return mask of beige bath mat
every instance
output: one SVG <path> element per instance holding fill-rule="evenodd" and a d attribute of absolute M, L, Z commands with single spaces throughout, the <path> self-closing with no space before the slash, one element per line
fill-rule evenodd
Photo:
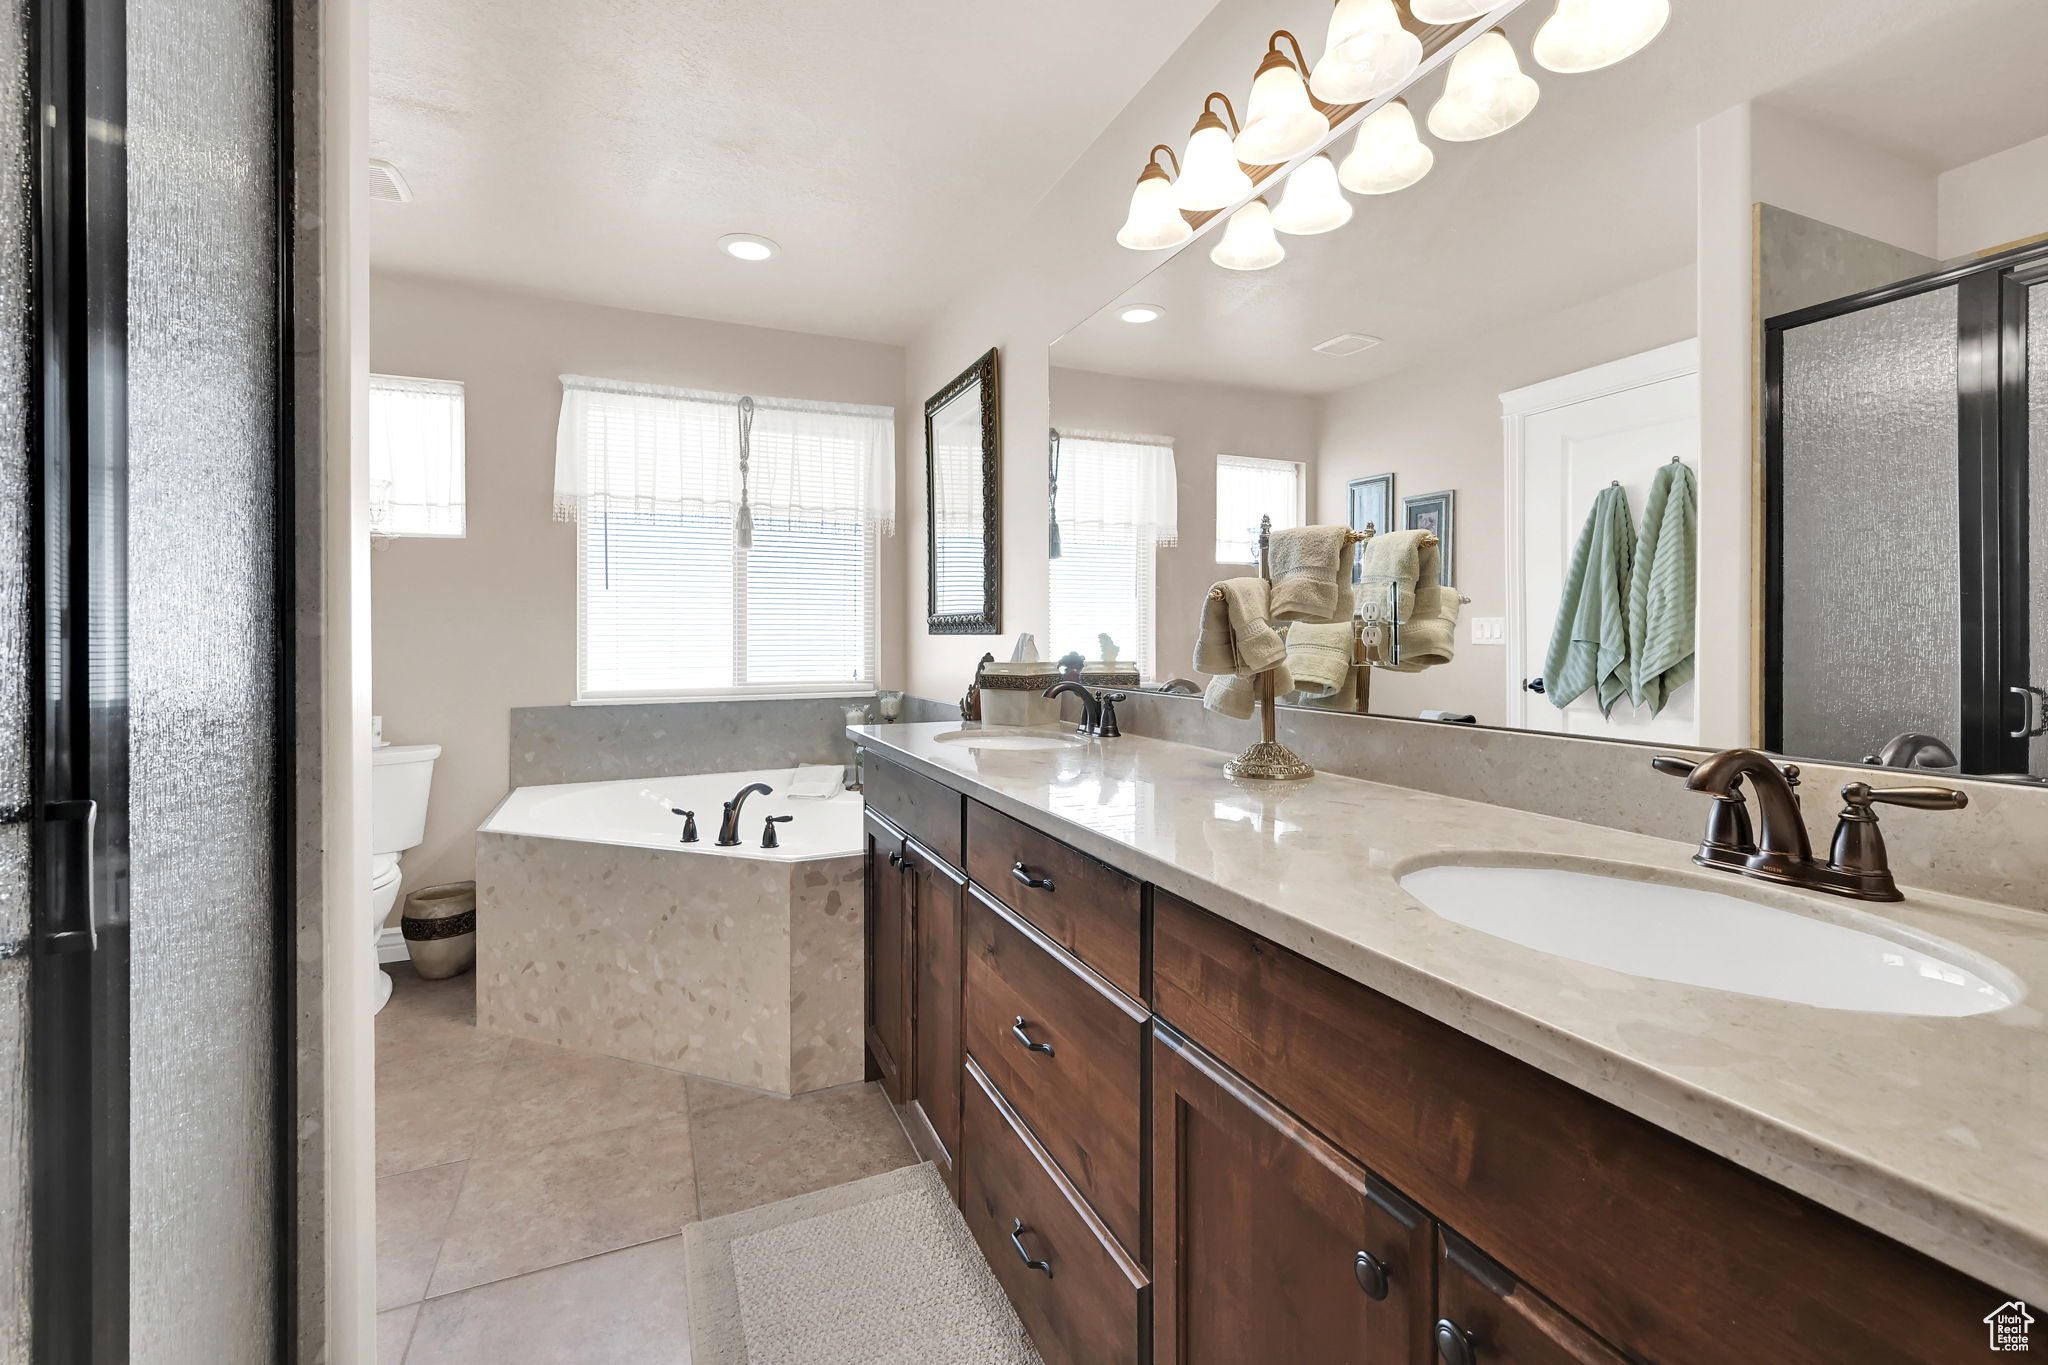
<path fill-rule="evenodd" d="M 686 1232 L 692 1365 L 1041 1365 L 933 1165 L 925 1163 L 692 1225 Z"/>

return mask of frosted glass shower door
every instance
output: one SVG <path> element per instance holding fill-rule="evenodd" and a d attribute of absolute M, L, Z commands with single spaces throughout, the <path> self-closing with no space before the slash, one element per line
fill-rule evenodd
<path fill-rule="evenodd" d="M 1953 285 L 1786 330 L 1782 338 L 1782 434 L 1777 473 L 1779 548 L 1776 695 L 1779 729 L 1771 747 L 1798 756 L 1858 763 L 1901 732 L 1926 732 L 1961 750 L 1962 694 L 1959 516 L 1958 288 Z"/>

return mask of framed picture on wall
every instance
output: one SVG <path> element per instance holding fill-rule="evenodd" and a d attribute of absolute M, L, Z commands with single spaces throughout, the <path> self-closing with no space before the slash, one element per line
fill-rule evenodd
<path fill-rule="evenodd" d="M 1378 533 L 1383 534 L 1396 529 L 1394 517 L 1394 475 L 1389 473 L 1351 481 L 1348 486 L 1348 525 L 1355 531 L 1364 531 L 1369 525 Z M 1362 571 L 1362 556 L 1353 560 L 1353 583 L 1359 582 Z"/>
<path fill-rule="evenodd" d="M 1439 586 L 1450 586 L 1454 583 L 1453 532 L 1454 493 L 1448 490 L 1403 498 L 1404 529 L 1429 531 L 1438 537 L 1441 566 Z"/>

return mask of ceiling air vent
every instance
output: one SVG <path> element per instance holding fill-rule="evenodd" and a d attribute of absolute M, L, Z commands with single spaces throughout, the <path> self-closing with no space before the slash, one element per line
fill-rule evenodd
<path fill-rule="evenodd" d="M 413 193 L 408 183 L 394 164 L 384 159 L 372 159 L 369 163 L 369 192 L 372 200 L 391 202 L 410 202 L 413 198 Z"/>
<path fill-rule="evenodd" d="M 1339 357 L 1353 355 L 1380 344 L 1381 338 L 1364 334 L 1344 333 L 1316 345 L 1311 349 L 1319 353 Z"/>

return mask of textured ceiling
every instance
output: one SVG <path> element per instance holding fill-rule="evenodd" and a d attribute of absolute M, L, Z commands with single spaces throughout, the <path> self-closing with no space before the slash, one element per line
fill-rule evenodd
<path fill-rule="evenodd" d="M 381 269 L 436 275 L 614 306 L 903 343 L 960 287 L 1206 14 L 1214 0 L 1037 0 L 1025 5 L 956 0 L 576 0 L 372 0 L 371 154 L 397 163 L 416 195 L 411 204 L 372 203 L 372 264 Z M 715 244 L 731 231 L 773 237 L 784 254 L 763 266 L 732 261 Z"/>
<path fill-rule="evenodd" d="M 1644 53 L 1604 72 L 1561 77 L 1527 64 L 1543 87 L 1542 101 L 1523 125 L 1477 144 L 1435 144 L 1436 168 L 1419 186 L 1385 198 L 1356 198 L 1353 222 L 1324 236 L 1283 238 L 1289 258 L 1276 268 L 1242 275 L 1212 266 L 1205 235 L 1062 339 L 1053 353 L 1057 366 L 1155 378 L 1213 381 L 1303 393 L 1330 392 L 1392 373 L 1455 346 L 1477 329 L 1540 317 L 1690 263 L 1696 254 L 1696 130 L 1701 121 L 1751 98 L 1844 131 L 1936 172 L 2048 133 L 2048 112 L 2037 55 L 2048 48 L 2048 2 L 2029 0 L 1676 0 L 1669 29 Z M 1385 344 L 1346 359 L 1313 354 L 1310 346 L 1347 330 L 1381 336 Z M 1167 317 L 1138 328 L 1115 319 L 1116 306 L 1137 299 L 1165 306 Z M 1507 22 L 1519 50 L 1553 7 L 1532 2 Z M 1298 0 L 1229 0 L 1295 9 Z M 1414 105 L 1423 110 L 1437 88 L 1431 83 Z"/>

